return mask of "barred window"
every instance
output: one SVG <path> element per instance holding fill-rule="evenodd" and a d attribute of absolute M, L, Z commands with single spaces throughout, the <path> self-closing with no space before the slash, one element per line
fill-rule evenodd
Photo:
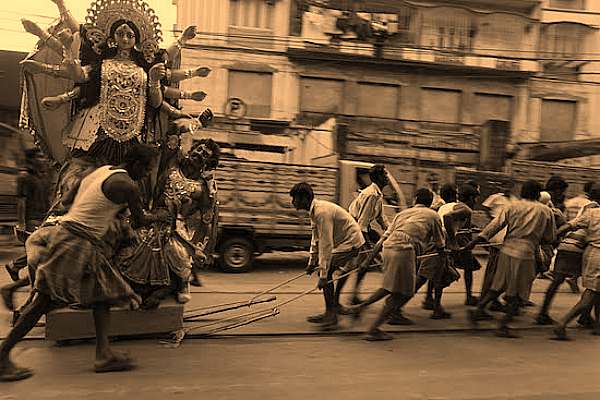
<path fill-rule="evenodd" d="M 421 45 L 424 46 L 438 49 L 459 50 L 465 51 L 471 49 L 472 29 L 472 16 L 470 12 L 462 9 L 458 9 L 450 7 L 441 7 L 423 11 L 422 26 L 421 24 L 422 41 Z"/>

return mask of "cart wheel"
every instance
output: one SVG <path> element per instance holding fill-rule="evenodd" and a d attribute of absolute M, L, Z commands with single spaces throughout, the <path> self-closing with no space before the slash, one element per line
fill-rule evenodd
<path fill-rule="evenodd" d="M 229 239 L 221 246 L 220 251 L 219 263 L 222 270 L 226 272 L 246 272 L 252 269 L 253 251 L 253 246 L 251 242 L 244 238 L 237 237 Z"/>

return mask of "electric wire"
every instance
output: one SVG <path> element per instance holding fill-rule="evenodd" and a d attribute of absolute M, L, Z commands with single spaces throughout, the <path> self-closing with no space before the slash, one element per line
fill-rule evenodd
<path fill-rule="evenodd" d="M 384 45 L 383 48 L 390 51 L 406 49 L 429 50 L 434 50 L 444 52 L 451 56 L 467 56 L 500 57 L 508 60 L 541 61 L 560 61 L 589 62 L 600 61 L 600 56 L 600 52 L 587 52 L 581 51 L 573 52 L 579 57 L 533 57 L 541 53 L 560 54 L 557 52 L 552 52 L 536 49 L 526 50 L 504 47 L 505 48 L 493 47 L 475 47 L 467 51 L 461 49 L 422 45 L 406 45 L 402 46 Z M 298 36 L 287 36 L 283 37 L 268 35 L 234 34 L 230 33 L 208 32 L 197 31 L 195 40 L 198 41 L 199 37 L 203 37 L 208 40 L 221 39 L 245 39 L 266 42 L 270 45 L 275 44 L 290 44 L 299 43 L 305 45 L 321 39 L 314 39 Z M 374 45 L 362 42 L 358 42 L 352 45 L 346 44 L 334 44 L 327 42 L 319 46 L 313 43 L 318 48 L 352 50 L 356 51 L 365 50 L 374 51 Z M 243 45 L 238 45 L 239 47 L 251 50 L 266 50 L 264 47 Z M 534 55 L 531 57 L 516 57 L 501 53 L 511 52 L 519 54 L 529 54 Z M 177 33 L 181 33 L 184 31 L 177 29 L 161 29 L 162 32 Z M 499 54 L 478 54 L 477 51 L 486 51 L 498 53 Z M 593 56 L 597 55 L 599 58 L 586 58 L 580 57 L 587 55 Z M 304 49 L 310 50 L 312 48 L 304 46 Z M 0 31 L 8 29 L 0 27 Z M 41 16 L 42 17 L 56 19 L 51 17 Z"/>

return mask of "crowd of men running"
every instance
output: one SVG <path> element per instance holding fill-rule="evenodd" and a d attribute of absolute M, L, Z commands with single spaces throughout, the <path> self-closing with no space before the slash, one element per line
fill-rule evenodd
<path fill-rule="evenodd" d="M 492 220 L 481 230 L 471 224 L 472 213 L 480 199 L 480 187 L 475 181 L 469 181 L 459 186 L 448 184 L 441 187 L 439 195 L 429 188 L 417 189 L 413 206 L 396 214 L 392 222 L 387 221 L 383 212 L 383 189 L 388 184 L 387 172 L 383 165 L 375 165 L 370 171 L 371 184 L 362 190 L 347 211 L 336 204 L 315 198 L 310 183 L 298 183 L 289 191 L 295 209 L 308 211 L 312 227 L 312 238 L 307 273 L 318 271 L 318 287 L 324 292 L 325 312 L 308 318 L 308 322 L 320 324 L 323 330 L 334 329 L 338 323 L 338 315 L 351 315 L 358 319 L 367 306 L 385 298 L 383 309 L 368 330 L 365 339 L 370 341 L 389 340 L 392 336 L 379 328 L 384 324 L 407 325 L 414 323 L 403 315 L 402 308 L 424 284 L 429 283 L 423 308 L 432 310 L 431 318 L 440 319 L 453 317 L 444 308 L 441 301 L 444 288 L 460 278 L 457 269 L 461 269 L 466 291 L 465 305 L 473 307 L 469 312 L 470 322 L 475 325 L 480 321 L 492 319 L 490 311 L 502 312 L 495 335 L 502 337 L 517 337 L 510 324 L 522 307 L 533 304 L 528 300 L 535 277 L 552 279 L 544 298 L 544 302 L 534 321 L 541 325 L 553 325 L 554 339 L 567 340 L 566 325 L 581 314 L 578 323 L 593 329 L 592 334 L 600 335 L 600 184 L 591 182 L 585 185 L 585 196 L 573 219 L 565 216 L 565 193 L 568 183 L 560 176 L 552 176 L 544 187 L 537 181 L 529 180 L 522 183 L 518 195 L 514 193 L 515 184 L 506 185 L 501 192 L 490 196 L 481 204 Z M 550 317 L 549 308 L 558 287 L 566 280 L 576 292 L 579 275 L 585 289 L 579 302 L 557 322 Z M 381 253 L 383 278 L 380 288 L 364 300 L 359 297 L 360 284 L 375 258 Z M 473 272 L 483 268 L 472 252 L 477 244 L 485 244 L 489 251 L 489 258 L 484 274 L 480 297 L 473 295 Z M 355 273 L 356 277 L 350 304 L 345 306 L 340 303 L 340 294 L 348 278 Z M 376 221 L 384 232 L 378 239 L 371 228 Z M 594 308 L 595 319 L 590 315 Z"/>
<path fill-rule="evenodd" d="M 366 339 L 372 341 L 392 339 L 391 335 L 379 328 L 385 323 L 396 325 L 413 324 L 401 311 L 420 288 L 428 282 L 427 295 L 422 307 L 432 311 L 431 318 L 444 319 L 453 317 L 442 305 L 443 289 L 460 278 L 457 268 L 463 270 L 466 292 L 465 305 L 473 307 L 468 315 L 472 324 L 491 318 L 489 311 L 503 311 L 496 334 L 503 337 L 517 336 L 509 325 L 521 307 L 528 303 L 533 281 L 553 263 L 552 278 L 541 309 L 534 319 L 541 325 L 555 324 L 553 332 L 556 339 L 567 340 L 566 325 L 581 314 L 578 323 L 592 327 L 594 334 L 600 335 L 600 184 L 591 182 L 585 186 L 586 197 L 572 219 L 564 216 L 566 182 L 560 177 L 550 178 L 545 187 L 533 180 L 522 182 L 519 197 L 507 190 L 491 196 L 482 203 L 492 219 L 482 230 L 472 227 L 471 218 L 480 196 L 479 184 L 470 181 L 460 185 L 448 184 L 441 187 L 439 195 L 428 188 L 417 189 L 413 206 L 397 213 L 390 223 L 383 213 L 383 189 L 389 183 L 385 166 L 375 165 L 369 172 L 371 184 L 361 191 L 347 210 L 336 204 L 315 198 L 310 183 L 297 183 L 290 191 L 294 208 L 308 212 L 313 229 L 307 273 L 319 272 L 318 287 L 324 292 L 325 312 L 308 318 L 309 322 L 319 324 L 326 330 L 336 328 L 339 314 L 357 318 L 371 304 L 385 298 L 385 305 L 368 330 Z M 58 306 L 56 302 L 90 304 L 93 310 L 97 338 L 95 372 L 125 371 L 134 367 L 131 357 L 111 351 L 108 338 L 110 307 L 116 300 L 137 309 L 142 301 L 109 262 L 101 239 L 123 205 L 128 205 L 134 226 L 147 226 L 158 221 L 160 215 L 147 215 L 142 208 L 140 190 L 135 182 L 147 175 L 155 155 L 152 148 L 140 145 L 128 151 L 122 165 L 99 168 L 84 178 L 60 224 L 38 229 L 26 242 L 27 258 L 23 263 L 35 271 L 35 287 L 23 312 L 14 320 L 12 329 L 0 344 L 0 381 L 21 380 L 33 375 L 31 369 L 14 365 L 10 355 L 12 349 L 35 325 L 41 316 Z M 557 323 L 549 315 L 550 304 L 559 285 L 571 278 L 571 286 L 580 275 L 585 289 L 579 302 Z M 483 268 L 471 252 L 475 246 L 487 242 L 490 253 L 479 298 L 473 295 L 473 272 Z M 378 256 L 381 260 L 382 280 L 380 287 L 365 299 L 360 298 L 360 283 Z M 340 295 L 346 281 L 352 274 L 356 274 L 350 305 L 340 304 Z M 5 266 L 13 280 L 18 280 L 18 262 Z M 2 289 L 2 298 L 7 306 L 12 306 L 12 290 Z M 384 233 L 378 238 L 371 227 L 376 221 Z M 506 304 L 499 302 L 502 294 Z"/>

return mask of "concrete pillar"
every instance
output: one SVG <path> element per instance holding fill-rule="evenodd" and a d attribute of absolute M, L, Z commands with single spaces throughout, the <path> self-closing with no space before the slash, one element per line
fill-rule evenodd
<path fill-rule="evenodd" d="M 520 84 L 516 86 L 516 94 L 513 103 L 513 122 L 509 132 L 508 143 L 509 149 L 517 142 L 522 140 L 521 137 L 524 132 L 531 131 L 530 127 L 528 125 L 528 117 L 530 105 L 529 83 L 527 81 L 526 83 Z"/>
<path fill-rule="evenodd" d="M 531 142 L 540 140 L 541 132 L 541 119 L 542 99 L 539 97 L 531 97 L 530 104 L 530 111 L 528 115 L 529 116 L 527 133 L 527 137 L 521 139 L 524 141 L 529 141 Z"/>

